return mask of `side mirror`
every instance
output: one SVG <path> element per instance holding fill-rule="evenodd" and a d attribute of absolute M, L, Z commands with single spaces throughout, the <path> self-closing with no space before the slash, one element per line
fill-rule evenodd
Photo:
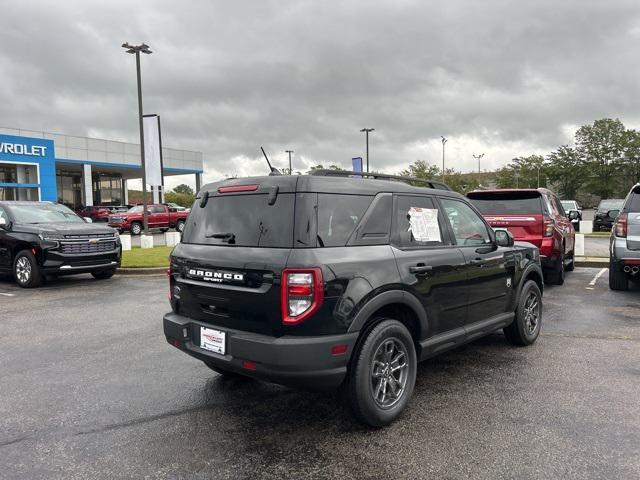
<path fill-rule="evenodd" d="M 615 219 L 619 214 L 619 210 L 610 210 L 607 212 L 607 216 L 610 218 Z"/>
<path fill-rule="evenodd" d="M 579 218 L 579 215 L 577 211 L 571 211 L 570 213 L 569 211 L 568 218 L 571 220 L 575 220 Z"/>
<path fill-rule="evenodd" d="M 93 221 L 91 217 L 83 217 L 84 221 L 87 223 L 93 223 Z"/>
<path fill-rule="evenodd" d="M 511 233 L 507 230 L 503 229 L 495 230 L 495 237 L 497 245 L 503 247 L 512 247 L 514 244 L 514 239 Z"/>

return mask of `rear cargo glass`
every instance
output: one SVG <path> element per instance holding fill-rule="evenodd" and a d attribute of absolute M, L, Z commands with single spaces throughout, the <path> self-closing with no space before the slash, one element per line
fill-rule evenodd
<path fill-rule="evenodd" d="M 486 193 L 469 195 L 470 200 L 483 215 L 500 215 L 511 214 L 515 215 L 522 214 L 541 214 L 543 210 L 539 192 L 514 192 L 502 193 L 492 192 Z"/>
<path fill-rule="evenodd" d="M 233 195 L 213 196 L 209 198 L 204 208 L 200 207 L 199 200 L 195 203 L 185 225 L 182 239 L 182 243 L 230 246 L 285 248 L 291 248 L 293 239 L 294 199 L 294 194 L 279 194 L 273 206 L 268 204 L 268 194 L 251 194 L 249 195 Z"/>
<path fill-rule="evenodd" d="M 633 190 L 629 200 L 628 211 L 631 212 L 635 213 L 640 212 L 640 188 Z"/>

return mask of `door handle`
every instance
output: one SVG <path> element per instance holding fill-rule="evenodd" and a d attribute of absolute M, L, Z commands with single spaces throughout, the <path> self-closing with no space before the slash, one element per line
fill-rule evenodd
<path fill-rule="evenodd" d="M 486 262 L 484 260 L 477 258 L 476 259 L 472 259 L 469 263 L 472 265 L 480 267 L 483 267 Z"/>
<path fill-rule="evenodd" d="M 410 273 L 419 274 L 424 274 L 432 270 L 432 266 L 429 266 L 419 264 L 415 266 L 411 266 L 409 269 Z"/>

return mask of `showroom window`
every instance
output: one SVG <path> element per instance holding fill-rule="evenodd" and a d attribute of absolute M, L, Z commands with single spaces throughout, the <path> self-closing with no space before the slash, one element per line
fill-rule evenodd
<path fill-rule="evenodd" d="M 122 205 L 122 179 L 120 175 L 116 174 L 93 174 L 93 189 L 94 205 Z"/>

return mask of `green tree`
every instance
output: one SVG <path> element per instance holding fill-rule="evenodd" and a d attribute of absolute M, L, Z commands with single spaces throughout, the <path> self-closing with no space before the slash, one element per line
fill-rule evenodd
<path fill-rule="evenodd" d="M 605 119 L 596 120 L 592 125 L 585 125 L 579 128 L 575 136 L 576 149 L 584 166 L 588 169 L 589 173 L 587 184 L 591 191 L 603 198 L 610 198 L 616 189 L 615 178 L 617 171 L 621 165 L 627 138 L 625 127 L 619 119 Z"/>
<path fill-rule="evenodd" d="M 624 142 L 624 153 L 622 163 L 620 166 L 620 170 L 622 174 L 622 183 L 621 187 L 624 192 L 628 191 L 630 187 L 640 182 L 640 132 L 633 129 L 630 129 L 625 131 Z"/>
<path fill-rule="evenodd" d="M 436 179 L 441 177 L 441 170 L 436 166 L 427 164 L 427 162 L 423 160 L 418 160 L 414 163 L 408 166 L 408 168 L 401 171 L 400 174 L 402 176 L 409 176 L 424 179 Z"/>
<path fill-rule="evenodd" d="M 181 184 L 173 188 L 173 192 L 180 194 L 195 195 L 194 190 L 189 186 L 185 184 Z"/>
<path fill-rule="evenodd" d="M 496 173 L 496 183 L 499 188 L 533 188 L 542 187 L 547 184 L 547 166 L 544 159 L 541 155 L 531 155 L 527 157 L 519 157 L 515 158 L 507 165 L 499 169 Z"/>
<path fill-rule="evenodd" d="M 453 190 L 464 195 L 469 192 L 478 188 L 481 183 L 477 173 L 462 173 L 453 169 L 446 169 L 445 181 L 448 186 Z"/>
<path fill-rule="evenodd" d="M 547 163 L 546 170 L 549 180 L 557 186 L 558 192 L 561 197 L 567 199 L 575 199 L 580 189 L 587 179 L 587 171 L 584 167 L 577 150 L 566 145 L 562 145 L 557 150 L 550 153 L 547 157 Z"/>

